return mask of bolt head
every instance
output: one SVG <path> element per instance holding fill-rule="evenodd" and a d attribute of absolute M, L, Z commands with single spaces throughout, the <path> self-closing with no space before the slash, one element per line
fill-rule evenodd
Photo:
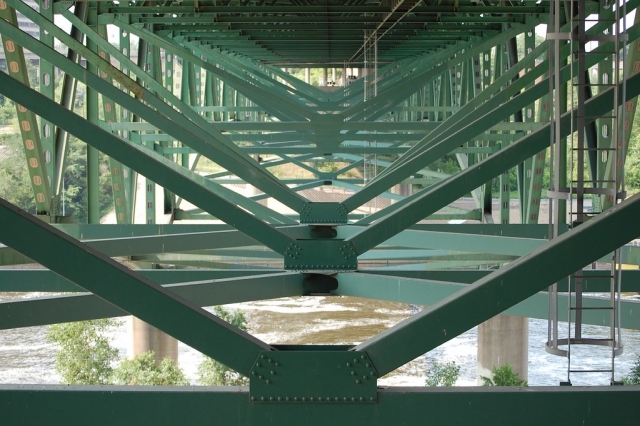
<path fill-rule="evenodd" d="M 271 372 L 270 370 L 270 374 L 272 375 L 275 375 L 276 373 L 276 372 L 272 370 Z"/>
<path fill-rule="evenodd" d="M 357 384 L 361 384 L 361 382 L 359 379 L 354 382 Z"/>

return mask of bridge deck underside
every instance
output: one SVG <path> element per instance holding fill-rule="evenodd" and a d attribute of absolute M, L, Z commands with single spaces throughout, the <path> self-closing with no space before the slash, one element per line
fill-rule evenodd
<path fill-rule="evenodd" d="M 640 265 L 640 250 L 626 244 L 640 236 L 640 197 L 635 195 L 615 205 L 605 196 L 593 196 L 593 213 L 585 223 L 560 223 L 561 236 L 550 240 L 546 199 L 548 152 L 552 136 L 570 137 L 576 124 L 571 101 L 555 128 L 549 121 L 549 44 L 536 33 L 549 20 L 550 2 L 369 1 L 87 2 L 44 2 L 35 9 L 19 0 L 0 0 L 0 29 L 7 66 L 0 74 L 0 94 L 14 102 L 26 155 L 18 158 L 29 170 L 37 215 L 32 215 L 0 198 L 0 292 L 53 292 L 50 296 L 0 302 L 0 330 L 132 314 L 251 379 L 249 388 L 184 388 L 0 386 L 0 407 L 17 424 L 203 424 L 414 424 L 429 419 L 437 423 L 528 424 L 635 424 L 635 387 L 476 389 L 376 388 L 378 378 L 500 313 L 546 318 L 546 290 L 553 282 L 566 287 L 567 276 L 588 265 L 606 263 L 608 254 L 621 247 L 622 264 Z M 348 346 L 274 346 L 226 323 L 202 307 L 310 294 L 332 294 L 428 305 L 423 311 L 358 345 Z M 61 212 L 70 135 L 87 144 L 88 224 L 78 224 Z M 630 144 L 630 130 L 614 141 L 606 130 L 617 88 L 601 86 L 581 106 L 594 130 L 588 140 L 595 153 Z M 640 83 L 639 23 L 630 21 L 623 41 L 630 45 L 619 102 L 628 112 L 624 127 L 631 130 Z M 613 71 L 610 38 L 604 37 L 583 60 L 593 82 Z M 108 157 L 115 225 L 100 225 L 100 152 Z M 603 183 L 624 172 L 624 159 L 599 155 L 589 157 L 584 166 Z M 600 2 L 584 3 L 598 22 L 589 30 L 592 35 L 611 34 L 613 10 Z M 577 76 L 568 44 L 553 54 L 565 64 L 557 75 L 559 97 Z M 595 294 L 609 290 L 600 270 L 585 271 L 584 289 Z M 640 329 L 637 303 L 625 301 L 620 320 L 625 328 Z M 305 67 L 321 71 L 320 88 L 288 73 Z M 39 58 L 39 88 L 29 82 L 25 50 Z M 639 292 L 638 269 L 623 271 L 622 291 Z M 610 317 L 593 309 L 582 321 L 603 326 Z M 41 29 L 39 41 L 16 25 L 26 19 Z M 262 381 L 263 360 L 277 366 L 272 383 Z M 363 63 L 370 45 L 375 45 L 375 64 Z M 596 308 L 604 302 L 596 297 L 584 302 Z M 630 0 L 625 6 L 630 13 L 640 0 Z M 70 32 L 59 27 L 62 20 L 71 24 Z M 149 265 L 167 265 L 173 269 L 149 269 Z M 57 43 L 68 46 L 68 52 L 59 53 Z M 43 267 L 21 269 L 32 262 Z M 83 109 L 72 108 L 81 98 Z"/>

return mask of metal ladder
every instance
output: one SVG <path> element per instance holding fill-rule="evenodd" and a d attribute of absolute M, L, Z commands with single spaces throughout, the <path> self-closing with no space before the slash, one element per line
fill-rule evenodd
<path fill-rule="evenodd" d="M 608 178 L 602 173 L 593 173 L 589 178 L 587 161 L 616 164 L 621 155 L 617 141 L 624 139 L 624 108 L 618 108 L 619 100 L 624 94 L 619 84 L 624 81 L 620 74 L 620 65 L 624 71 L 625 6 L 612 4 L 608 6 L 615 12 L 613 18 L 607 21 L 589 18 L 586 13 L 585 0 L 564 3 L 569 7 L 569 32 L 560 33 L 559 1 L 555 0 L 552 4 L 553 11 L 550 24 L 555 30 L 553 37 L 554 72 L 557 77 L 560 71 L 559 40 L 566 40 L 572 49 L 569 61 L 573 77 L 569 86 L 568 98 L 571 102 L 571 130 L 567 148 L 569 168 L 566 186 L 560 178 L 564 173 L 561 164 L 564 147 L 560 135 L 559 119 L 561 112 L 558 79 L 551 91 L 555 88 L 555 132 L 552 144 L 554 182 L 549 194 L 556 202 L 556 206 L 551 235 L 555 238 L 559 236 L 560 230 L 558 224 L 565 220 L 560 215 L 559 203 L 561 199 L 568 204 L 569 227 L 577 227 L 599 212 L 600 197 L 605 197 L 614 205 L 623 195 L 618 192 L 617 173 L 613 173 Z M 609 280 L 608 298 L 601 301 L 584 300 L 585 276 L 582 269 L 569 276 L 565 296 L 567 301 L 567 337 L 559 338 L 558 304 L 561 295 L 556 284 L 550 288 L 549 321 L 547 351 L 554 354 L 567 357 L 567 381 L 561 384 L 571 384 L 571 374 L 594 373 L 609 374 L 610 384 L 615 384 L 615 357 L 622 353 L 620 322 L 620 259 L 619 250 L 611 253 L 608 274 L 591 278 Z M 609 115 L 601 116 L 586 116 L 585 103 L 594 91 L 613 90 L 613 101 Z M 578 356 L 574 348 L 580 345 L 587 345 L 608 347 L 608 360 L 594 367 L 585 367 L 585 360 Z M 584 325 L 584 317 L 599 313 L 607 317 L 609 324 L 607 336 L 587 336 Z M 586 64 L 590 55 L 598 55 L 599 65 L 613 63 L 612 72 L 599 72 L 598 82 L 593 84 Z M 608 33 L 597 35 L 587 35 L 587 25 L 608 22 L 610 26 Z M 593 42 L 603 43 L 613 47 L 605 51 L 593 52 Z M 587 142 L 589 130 L 594 143 L 596 138 L 613 141 L 607 146 Z M 585 205 L 585 195 L 591 196 L 593 201 L 590 212 Z M 594 134 L 593 129 L 600 129 L 600 135 Z"/>

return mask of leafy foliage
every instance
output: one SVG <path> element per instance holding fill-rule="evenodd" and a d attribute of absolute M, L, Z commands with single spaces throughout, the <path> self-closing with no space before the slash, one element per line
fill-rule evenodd
<path fill-rule="evenodd" d="M 114 370 L 112 378 L 114 384 L 123 385 L 188 385 L 189 383 L 181 369 L 168 357 L 163 359 L 160 363 L 156 363 L 155 356 L 153 351 L 148 351 L 138 355 L 132 359 L 126 359 L 122 361 L 118 367 Z"/>
<path fill-rule="evenodd" d="M 56 371 L 61 375 L 63 383 L 70 384 L 99 385 L 108 384 L 113 371 L 112 365 L 118 358 L 118 350 L 112 347 L 109 339 L 103 334 L 107 329 L 118 324 L 117 320 L 109 319 L 100 319 L 96 320 L 51 325 L 47 334 L 48 339 L 58 345 L 60 349 L 56 355 Z"/>
<path fill-rule="evenodd" d="M 198 367 L 198 382 L 205 386 L 239 386 L 248 384 L 248 380 L 244 377 L 223 364 L 213 359 L 206 357 Z M 223 320 L 244 331 L 247 330 L 247 321 L 243 312 L 238 310 L 232 313 L 217 305 L 214 309 L 214 313 Z"/>
<path fill-rule="evenodd" d="M 431 387 L 440 386 L 454 386 L 458 379 L 461 367 L 453 361 L 442 364 L 436 361 L 434 361 L 429 369 L 427 377 L 425 382 L 426 386 L 433 386 Z"/>
<path fill-rule="evenodd" d="M 36 210 L 34 196 L 27 167 L 21 136 L 17 134 L 0 136 L 0 197 L 30 213 L 35 214 Z"/>
<path fill-rule="evenodd" d="M 483 386 L 529 386 L 526 380 L 521 379 L 517 373 L 513 371 L 513 367 L 509 364 L 505 364 L 500 367 L 493 367 L 492 372 L 492 378 L 481 376 L 481 380 L 483 381 Z"/>
<path fill-rule="evenodd" d="M 21 136 L 17 134 L 0 135 L 0 197 L 30 213 L 35 213 L 35 203 Z M 87 186 L 86 173 L 87 169 L 86 150 L 86 144 L 71 136 L 66 159 L 67 166 L 64 176 L 64 215 L 73 216 L 78 223 L 87 223 Z M 110 171 L 108 165 L 108 157 L 100 155 L 99 199 L 101 215 L 107 213 L 113 206 L 113 198 Z M 62 209 L 62 195 L 59 203 Z"/>
<path fill-rule="evenodd" d="M 625 376 L 622 381 L 623 381 L 624 385 L 640 385 L 640 356 L 636 356 L 635 362 L 629 374 L 630 375 Z"/>

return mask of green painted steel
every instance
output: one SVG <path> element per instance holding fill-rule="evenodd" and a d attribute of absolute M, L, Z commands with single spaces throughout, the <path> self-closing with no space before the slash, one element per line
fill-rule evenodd
<path fill-rule="evenodd" d="M 49 177 L 45 151 L 40 135 L 39 126 L 34 113 L 16 102 L 16 111 L 19 129 L 22 137 L 31 184 L 33 188 L 37 212 L 42 215 L 51 214 L 51 184 Z M 23 84 L 30 85 L 23 47 L 14 40 L 2 35 L 2 41 L 9 74 Z M 4 2 L 0 8 L 0 17 L 7 26 L 18 27 L 18 22 L 16 12 Z M 49 162 L 51 159 L 51 153 L 49 149 Z M 52 129 L 48 127 L 50 133 Z M 53 79 L 53 75 L 49 77 Z"/>
<path fill-rule="evenodd" d="M 469 287 L 359 345 L 355 349 L 367 352 L 380 374 L 385 374 L 460 334 L 477 324 L 490 318 L 541 290 L 567 275 L 567 271 L 579 269 L 605 255 L 640 234 L 640 222 L 633 220 L 640 212 L 640 195 L 636 195 L 611 209 L 609 215 L 601 215 L 585 224 L 568 232 L 492 274 L 477 281 Z M 564 260 L 560 264 L 554 262 L 559 256 Z M 468 312 L 462 320 L 459 312 Z M 395 349 L 400 347 L 404 349 L 400 352 Z"/>
<path fill-rule="evenodd" d="M 0 199 L 0 217 L 3 222 L 19 224 L 19 228 L 4 227 L 0 232 L 0 241 L 31 257 L 36 261 L 90 291 L 96 295 L 175 337 L 181 341 L 229 366 L 238 372 L 248 375 L 254 361 L 262 350 L 270 350 L 270 346 L 232 326 L 217 317 L 143 277 L 136 274 L 124 266 L 32 217 L 23 211 Z M 74 257 L 73 263 L 59 261 L 62 253 Z M 37 241 L 51 251 L 42 251 L 30 241 Z M 142 299 L 146 300 L 144 304 L 138 303 Z"/>
<path fill-rule="evenodd" d="M 258 275 L 174 284 L 165 284 L 162 288 L 195 306 L 202 307 L 276 298 L 298 296 L 304 294 L 302 282 L 305 277 L 301 274 L 291 273 L 279 273 L 277 274 L 262 274 Z M 15 328 L 123 316 L 130 314 L 93 294 L 82 293 L 76 295 L 58 296 L 16 301 L 0 302 L 0 329 L 11 329 Z M 139 276 L 149 276 L 147 273 Z"/>
<path fill-rule="evenodd" d="M 193 423 L 248 424 L 512 424 L 516 417 L 521 424 L 636 424 L 635 389 L 591 389 L 377 389 L 377 378 L 499 312 L 544 319 L 547 309 L 545 287 L 639 235 L 637 196 L 573 230 L 559 222 L 562 237 L 548 243 L 550 226 L 536 224 L 541 220 L 548 144 L 548 60 L 538 61 L 549 49 L 549 42 L 535 46 L 536 26 L 549 20 L 550 2 L 478 4 L 467 0 L 428 5 L 411 0 L 379 4 L 338 1 L 328 4 L 88 2 L 40 2 L 40 12 L 17 0 L 0 0 L 0 10 L 15 8 L 39 27 L 40 41 L 0 19 L 0 35 L 38 56 L 41 94 L 0 72 L 0 93 L 35 113 L 32 128 L 42 133 L 40 164 L 52 178 L 48 207 L 36 207 L 59 221 L 56 204 L 66 163 L 68 131 L 88 144 L 89 224 L 46 225 L 0 200 L 0 265 L 14 269 L 0 269 L 0 291 L 74 292 L 79 294 L 0 302 L 0 329 L 133 314 L 250 377 L 250 388 L 159 388 L 152 392 L 137 388 L 0 388 L 2 414 L 21 424 L 123 424 Z M 431 305 L 425 311 L 357 346 L 270 346 L 214 318 L 199 306 L 328 293 Z M 98 150 L 110 156 L 117 225 L 99 225 Z M 499 177 L 501 223 L 511 213 L 508 169 L 517 168 L 521 225 L 492 224 L 492 179 Z M 625 108 L 632 116 L 640 86 L 636 54 L 640 25 L 632 25 L 625 36 L 630 47 Z M 362 65 L 363 35 L 377 34 L 377 96 L 366 100 Z M 601 77 L 611 73 L 610 45 L 603 40 L 583 65 Z M 598 36 L 610 27 L 614 10 L 600 2 L 585 2 L 586 10 L 601 19 L 588 33 Z M 169 220 L 171 224 L 133 225 L 136 193 L 146 194 L 147 220 Z M 613 97 L 603 90 L 584 105 L 590 116 L 606 116 Z M 638 303 L 625 300 L 620 317 L 625 326 L 640 330 Z M 601 270 L 585 270 L 584 289 L 596 293 L 607 289 Z M 601 177 L 623 164 L 594 161 L 593 151 L 588 166 Z M 638 269 L 622 272 L 624 291 L 638 291 Z M 626 264 L 640 265 L 640 248 L 624 245 L 621 257 Z M 318 73 L 327 79 L 331 67 L 341 87 L 315 87 Z M 129 271 L 122 263 L 129 265 L 165 264 L 177 269 Z M 587 323 L 606 324 L 609 318 L 594 309 L 584 315 Z M 366 158 L 377 157 L 376 179 L 362 174 Z M 55 13 L 72 22 L 71 34 L 54 24 Z M 17 270 L 17 264 L 39 262 L 51 270 Z M 71 48 L 66 57 L 51 48 L 54 38 Z M 569 65 L 557 75 L 562 83 L 575 78 Z M 291 74 L 306 68 L 314 83 L 299 80 Z M 137 172 L 148 179 L 146 191 L 136 191 Z M 608 147 L 600 119 L 598 143 L 590 147 Z M 524 39 L 524 58 L 516 55 L 516 36 Z M 562 137 L 570 134 L 569 114 L 562 117 Z M 106 41 L 106 32 L 118 32 L 119 46 Z M 571 57 L 568 44 L 557 55 L 562 62 Z M 55 80 L 63 80 L 59 102 L 53 90 Z M 589 297 L 584 304 L 596 309 L 603 300 Z M 155 217 L 156 203 L 163 202 L 165 218 Z M 84 92 L 85 112 L 73 113 Z M 137 61 L 130 37 L 139 37 Z M 629 11 L 639 8 L 640 0 L 626 2 Z M 163 201 L 156 197 L 155 183 L 164 189 Z M 455 220 L 455 224 L 424 223 L 433 220 Z M 199 226 L 187 220 L 211 221 Z M 73 411 L 58 409 L 72 403 Z M 557 93 L 567 97 L 566 85 Z"/>
<path fill-rule="evenodd" d="M 29 92 L 31 96 L 29 107 L 38 111 L 41 116 L 50 118 L 61 127 L 67 127 L 67 131 L 77 135 L 89 141 L 95 146 L 99 146 L 102 151 L 119 160 L 123 163 L 137 168 L 139 172 L 152 176 L 158 176 L 157 181 L 178 194 L 185 195 L 185 188 L 193 187 L 195 182 L 199 180 L 196 191 L 189 192 L 185 198 L 192 199 L 198 191 L 202 191 L 202 203 L 210 203 L 209 208 L 226 221 L 233 226 L 242 228 L 246 225 L 255 228 L 262 228 L 264 238 L 259 238 L 264 244 L 279 252 L 283 251 L 289 243 L 289 238 L 260 220 L 245 213 L 233 204 L 209 190 L 203 179 L 198 179 L 193 173 L 190 180 L 184 176 L 185 170 L 179 171 L 168 162 L 163 164 L 161 158 L 155 158 L 155 162 L 144 162 L 144 158 L 152 155 L 143 148 L 128 144 L 116 137 L 97 128 L 66 110 L 62 110 L 54 104 L 44 99 L 38 94 L 17 83 L 12 83 L 11 78 L 0 74 L 0 79 L 3 83 L 2 93 L 9 97 L 20 97 Z M 15 91 L 24 93 L 23 94 L 9 93 Z M 204 204 L 196 202 L 206 209 Z M 144 165 L 149 166 L 145 171 Z M 134 163 L 136 159 L 140 160 Z"/>
<path fill-rule="evenodd" d="M 323 426 L 330 419 L 350 425 L 422 424 L 427 418 L 437 424 L 491 424 L 497 426 L 512 426 L 515 418 L 522 425 L 576 426 L 586 424 L 605 424 L 634 425 L 637 419 L 637 410 L 633 409 L 640 392 L 637 386 L 593 387 L 540 387 L 394 388 L 378 389 L 378 404 L 251 404 L 248 388 L 238 387 L 155 387 L 91 386 L 87 387 L 43 385 L 1 385 L 0 398 L 5 402 L 5 415 L 24 425 L 50 424 L 85 425 L 87 417 L 94 417 L 93 425 L 134 424 L 141 426 L 175 423 L 194 425 L 209 423 L 219 425 L 268 425 L 288 423 Z M 554 416 L 548 414 L 562 412 L 572 406 L 572 415 Z M 74 406 L 74 416 L 69 415 L 69 406 Z M 95 417 L 96 409 L 103 413 Z"/>
<path fill-rule="evenodd" d="M 462 291 L 474 281 L 482 279 L 489 275 L 486 271 L 477 270 L 468 274 L 469 283 L 464 284 L 446 281 L 436 281 L 428 277 L 447 278 L 439 271 L 407 271 L 404 275 L 413 275 L 417 278 L 407 277 L 400 277 L 396 275 L 397 271 L 380 271 L 380 273 L 387 272 L 394 278 L 394 287 L 388 285 L 388 274 L 383 277 L 370 275 L 375 271 L 368 271 L 362 274 L 338 274 L 339 287 L 333 294 L 345 296 L 363 297 L 402 303 L 415 303 L 428 306 L 439 303 L 445 299 L 455 297 L 456 293 Z M 548 293 L 540 292 L 503 311 L 504 314 L 531 318 L 548 319 Z M 594 309 L 606 307 L 608 301 L 597 297 L 585 297 L 584 306 L 590 308 L 584 312 L 584 323 L 600 326 L 607 326 L 610 322 L 610 314 L 602 309 Z M 627 329 L 640 330 L 640 321 L 638 317 L 640 310 L 640 303 L 632 300 L 623 300 L 620 319 L 623 328 Z M 592 278 L 587 280 L 589 292 L 596 291 L 609 293 L 611 284 L 604 279 Z M 568 301 L 566 295 L 560 295 L 558 303 L 562 306 L 567 305 Z M 559 321 L 567 321 L 567 311 L 563 310 L 559 315 Z M 628 289 L 634 291 L 638 286 L 632 284 Z M 632 281 L 635 277 L 629 275 L 624 277 Z M 449 274 L 450 278 L 458 277 L 459 275 Z M 560 281 L 566 285 L 566 279 Z M 599 271 L 601 275 L 605 271 Z"/>
<path fill-rule="evenodd" d="M 0 292 L 40 292 L 44 293 L 79 292 L 85 292 L 83 288 L 48 270 L 0 269 Z M 248 276 L 253 275 L 272 274 L 274 270 L 259 270 L 247 269 L 243 270 L 179 269 L 154 269 L 150 270 L 136 270 L 137 273 L 161 285 L 168 284 L 222 279 Z"/>
<path fill-rule="evenodd" d="M 299 404 L 303 405 L 326 404 L 371 404 L 377 402 L 377 371 L 365 353 L 359 352 L 325 350 L 321 351 L 307 350 L 299 351 L 291 350 L 281 347 L 282 350 L 274 352 L 264 352 L 255 360 L 250 377 L 250 401 L 255 404 Z"/>
<path fill-rule="evenodd" d="M 460 173 L 431 190 L 427 189 L 421 194 L 409 198 L 395 205 L 404 204 L 401 208 L 379 220 L 358 234 L 348 239 L 355 246 L 358 253 L 362 253 L 374 247 L 434 211 L 429 210 L 429 206 L 434 206 L 432 199 L 436 197 L 442 205 L 453 201 L 474 188 L 474 181 L 487 181 L 500 173 L 507 168 L 512 167 L 541 150 L 549 140 L 549 125 L 523 138 L 518 142 L 500 151 L 487 159 Z M 607 90 L 585 103 L 585 107 L 588 114 L 595 116 L 600 113 L 605 113 L 605 103 L 612 100 L 612 90 Z M 640 78 L 632 77 L 627 82 L 627 97 L 634 97 L 640 90 Z M 562 117 L 564 135 L 569 134 L 570 115 L 566 112 Z M 469 179 L 469 174 L 475 178 Z"/>

